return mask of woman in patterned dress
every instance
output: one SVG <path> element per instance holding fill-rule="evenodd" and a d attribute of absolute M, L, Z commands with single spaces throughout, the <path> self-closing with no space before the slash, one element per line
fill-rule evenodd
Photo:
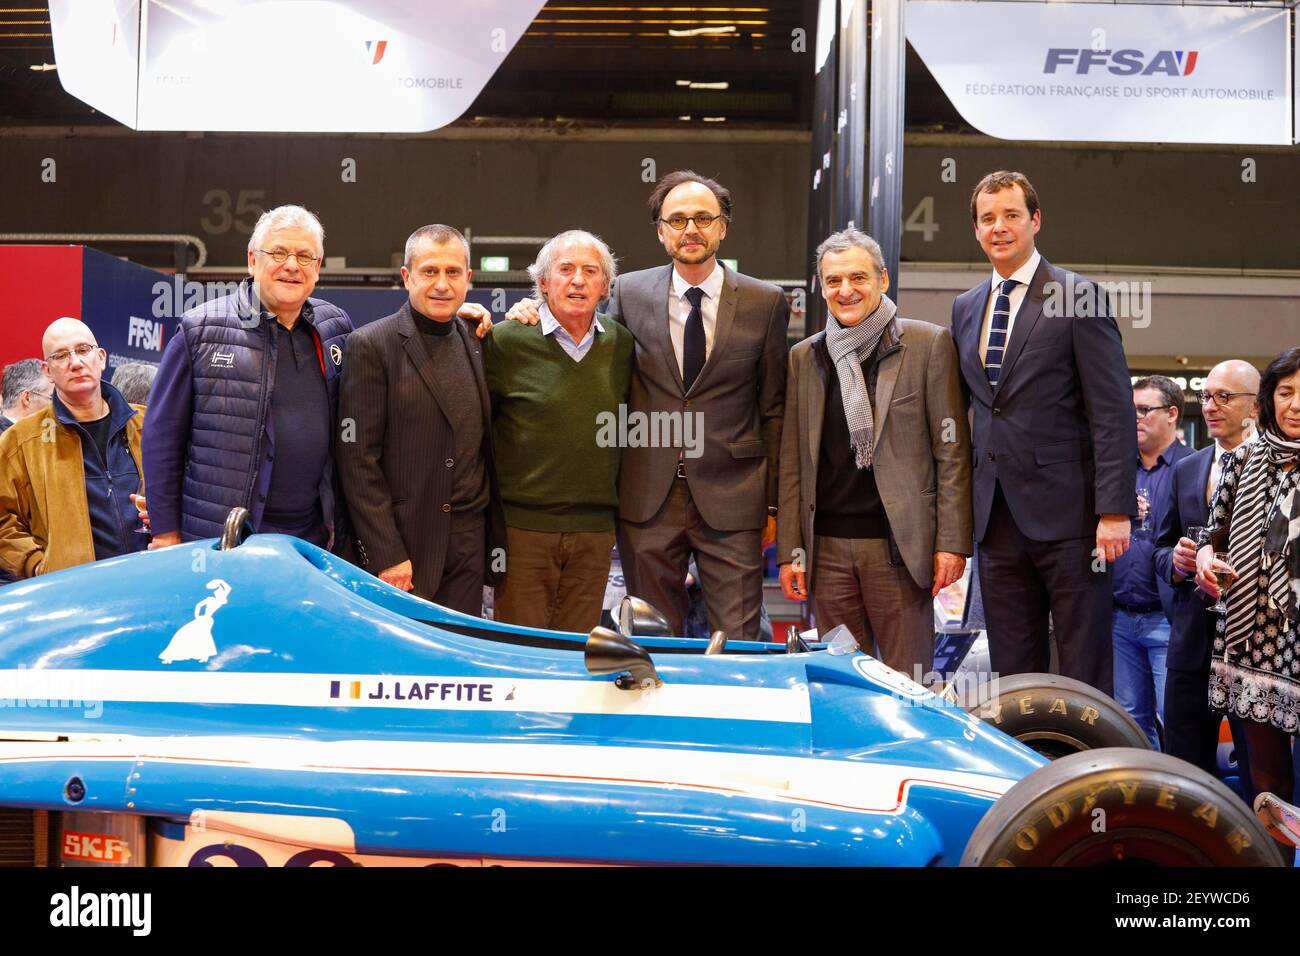
<path fill-rule="evenodd" d="M 1300 406 L 1300 347 L 1277 355 L 1263 375 L 1259 391 L 1260 433 L 1257 440 L 1240 446 L 1222 476 L 1211 506 L 1210 542 L 1198 549 L 1197 584 L 1215 598 L 1221 593 L 1208 571 L 1224 564 L 1213 557 L 1215 552 L 1229 552 L 1228 566 L 1239 574 L 1226 596 L 1227 613 L 1218 620 L 1209 690 L 1210 706 L 1242 718 L 1250 764 L 1251 783 L 1256 792 L 1270 791 L 1289 801 L 1293 790 L 1292 739 L 1300 728 L 1300 629 L 1297 590 L 1300 581 Z"/>

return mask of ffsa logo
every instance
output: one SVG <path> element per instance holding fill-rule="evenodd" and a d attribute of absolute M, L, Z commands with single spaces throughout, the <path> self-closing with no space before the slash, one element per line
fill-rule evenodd
<path fill-rule="evenodd" d="M 373 54 L 372 65 L 378 64 L 383 58 L 386 52 L 387 40 L 365 40 L 365 46 L 367 53 Z"/>
<path fill-rule="evenodd" d="M 127 346 L 158 351 L 162 350 L 163 325 L 160 321 L 156 323 L 140 317 L 130 316 L 128 322 Z"/>
<path fill-rule="evenodd" d="M 1110 73 L 1118 76 L 1151 75 L 1186 76 L 1192 74 L 1197 63 L 1198 51 L 1178 51 L 1162 50 L 1149 57 L 1143 51 L 1132 49 L 1114 51 L 1104 50 L 1059 48 L 1049 48 L 1043 73 L 1056 74 L 1059 68 L 1073 67 L 1076 74 L 1088 74 L 1095 68 L 1104 68 Z"/>

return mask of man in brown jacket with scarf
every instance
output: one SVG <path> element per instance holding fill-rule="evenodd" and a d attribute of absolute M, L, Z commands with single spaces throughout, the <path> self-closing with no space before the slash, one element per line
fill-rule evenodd
<path fill-rule="evenodd" d="M 127 403 L 112 385 L 101 380 L 107 357 L 87 325 L 76 319 L 62 317 L 50 325 L 42 339 L 45 371 L 55 388 L 51 406 L 16 423 L 0 437 L 0 563 L 21 579 L 144 549 L 149 537 L 134 530 L 139 521 L 131 498 L 140 488 L 140 441 L 144 409 Z"/>

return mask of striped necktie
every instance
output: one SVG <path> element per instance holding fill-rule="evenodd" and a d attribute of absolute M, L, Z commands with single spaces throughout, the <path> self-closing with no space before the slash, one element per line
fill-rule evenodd
<path fill-rule="evenodd" d="M 1001 368 L 1007 342 L 1010 313 L 1010 305 L 1009 296 L 1011 291 L 1019 282 L 1014 279 L 1004 279 L 1001 284 L 995 302 L 991 320 L 985 360 L 986 372 L 990 385 L 996 388 L 999 383 Z"/>

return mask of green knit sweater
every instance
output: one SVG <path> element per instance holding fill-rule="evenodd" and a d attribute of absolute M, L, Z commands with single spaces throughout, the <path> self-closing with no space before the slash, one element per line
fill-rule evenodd
<path fill-rule="evenodd" d="M 601 315 L 601 327 L 581 362 L 574 362 L 552 335 L 543 335 L 540 326 L 510 321 L 499 322 L 483 342 L 484 369 L 493 405 L 493 431 L 496 469 L 508 526 L 541 532 L 585 532 L 613 530 L 618 501 L 616 490 L 621 448 L 597 446 L 601 412 L 618 416 L 618 406 L 627 401 L 633 362 L 633 336 L 622 324 Z"/>

